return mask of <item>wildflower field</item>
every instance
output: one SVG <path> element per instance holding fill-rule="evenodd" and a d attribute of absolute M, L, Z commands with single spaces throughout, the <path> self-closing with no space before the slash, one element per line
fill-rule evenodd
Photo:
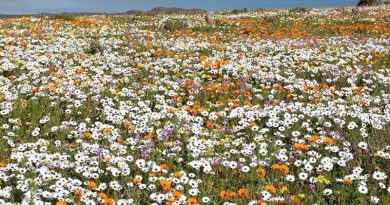
<path fill-rule="evenodd" d="M 238 204 L 314 204 L 345 205 L 390 204 L 390 6 L 361 8 L 348 7 L 344 8 L 260 10 L 241 12 L 213 12 L 206 14 L 117 15 L 81 16 L 71 19 L 32 17 L 0 19 L 0 204 L 31 204 L 35 205 L 95 204 L 116 205 L 136 204 L 191 205 L 200 204 L 227 205 Z"/>

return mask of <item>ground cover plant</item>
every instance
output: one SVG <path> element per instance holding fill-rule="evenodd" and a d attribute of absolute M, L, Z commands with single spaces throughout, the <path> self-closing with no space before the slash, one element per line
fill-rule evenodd
<path fill-rule="evenodd" d="M 181 14 L 81 16 L 61 18 L 31 17 L 0 19 L 0 204 L 106 204 L 162 204 L 166 205 L 225 204 L 390 204 L 390 6 L 312 9 L 289 9 Z"/>

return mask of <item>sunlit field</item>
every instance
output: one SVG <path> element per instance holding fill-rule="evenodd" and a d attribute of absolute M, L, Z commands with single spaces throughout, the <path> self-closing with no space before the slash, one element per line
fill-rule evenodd
<path fill-rule="evenodd" d="M 390 6 L 381 7 L 272 10 L 213 12 L 205 14 L 113 15 L 0 18 L 0 204 L 63 205 L 67 204 L 146 205 L 212 204 L 217 205 L 267 204 L 271 205 L 310 204 L 349 205 L 390 204 Z"/>

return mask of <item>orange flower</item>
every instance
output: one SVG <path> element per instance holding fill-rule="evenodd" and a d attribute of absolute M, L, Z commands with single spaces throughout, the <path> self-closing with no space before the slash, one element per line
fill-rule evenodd
<path fill-rule="evenodd" d="M 250 126 L 252 127 L 257 126 L 256 122 L 252 121 L 254 122 L 250 122 L 249 125 Z"/>
<path fill-rule="evenodd" d="M 352 185 L 353 181 L 350 177 L 345 177 L 343 181 L 344 183 L 344 184 L 348 185 Z"/>
<path fill-rule="evenodd" d="M 174 174 L 176 178 L 181 178 L 182 177 L 182 173 L 178 171 L 179 172 L 175 172 Z"/>
<path fill-rule="evenodd" d="M 105 193 L 101 192 L 98 194 L 98 196 L 99 198 L 104 199 L 108 199 L 108 197 Z"/>
<path fill-rule="evenodd" d="M 114 203 L 113 199 L 109 198 L 108 199 L 104 199 L 104 205 L 113 205 Z"/>
<path fill-rule="evenodd" d="M 276 171 L 280 171 L 286 174 L 289 172 L 289 168 L 285 165 L 273 164 L 272 167 L 273 170 Z"/>
<path fill-rule="evenodd" d="M 89 181 L 87 185 L 89 189 L 94 190 L 97 188 L 97 184 L 93 181 Z"/>
<path fill-rule="evenodd" d="M 90 139 L 92 135 L 92 133 L 88 131 L 84 133 L 85 138 Z"/>
<path fill-rule="evenodd" d="M 300 204 L 301 202 L 301 200 L 299 199 L 300 198 L 295 195 L 291 195 L 293 196 L 290 196 L 290 200 L 295 204 Z"/>
<path fill-rule="evenodd" d="M 182 194 L 180 192 L 176 191 L 175 191 L 171 193 L 173 194 L 172 195 L 175 200 L 177 200 L 181 198 Z"/>
<path fill-rule="evenodd" d="M 276 187 L 270 184 L 269 185 L 265 185 L 265 190 L 273 194 L 275 194 L 277 190 L 278 189 L 274 188 Z"/>
<path fill-rule="evenodd" d="M 311 142 L 316 142 L 319 138 L 319 136 L 317 135 L 314 135 L 310 136 L 308 140 Z"/>
<path fill-rule="evenodd" d="M 208 57 L 203 55 L 199 57 L 200 62 L 201 61 L 205 61 L 207 58 Z"/>
<path fill-rule="evenodd" d="M 225 191 L 221 191 L 220 193 L 220 197 L 223 199 L 225 199 L 229 197 L 229 195 L 230 197 L 229 192 Z"/>
<path fill-rule="evenodd" d="M 289 168 L 285 165 L 281 165 L 280 171 L 281 171 L 286 174 L 289 172 Z"/>
<path fill-rule="evenodd" d="M 123 142 L 123 138 L 122 137 L 118 137 L 117 140 L 118 143 L 122 143 Z"/>
<path fill-rule="evenodd" d="M 132 180 L 134 184 L 140 184 L 142 180 L 143 179 L 141 179 L 137 177 L 134 177 L 136 178 L 132 178 L 134 179 Z"/>
<path fill-rule="evenodd" d="M 81 66 L 80 68 L 76 70 L 76 74 L 81 74 L 85 71 L 84 70 Z"/>
<path fill-rule="evenodd" d="M 108 156 L 107 156 L 103 158 L 103 161 L 107 163 L 112 159 Z"/>
<path fill-rule="evenodd" d="M 216 60 L 215 63 L 216 70 L 217 68 L 218 70 L 221 66 L 221 61 L 220 60 Z"/>
<path fill-rule="evenodd" d="M 279 191 L 282 193 L 285 193 L 283 192 L 287 191 L 287 187 L 284 185 L 280 185 L 279 187 Z"/>
<path fill-rule="evenodd" d="M 309 146 L 308 145 L 296 143 L 295 145 L 294 143 L 294 148 L 295 150 L 304 151 L 308 151 L 309 150 Z"/>
<path fill-rule="evenodd" d="M 335 141 L 331 138 L 329 137 L 325 137 L 327 138 L 324 138 L 323 142 L 328 145 L 332 145 L 334 142 Z"/>
<path fill-rule="evenodd" d="M 58 203 L 57 201 L 55 205 L 66 205 L 66 202 L 64 201 L 58 201 Z"/>
<path fill-rule="evenodd" d="M 260 167 L 256 169 L 256 171 L 259 176 L 264 177 L 266 174 L 266 170 L 263 168 Z"/>
<path fill-rule="evenodd" d="M 81 189 L 77 188 L 74 192 L 74 196 L 77 201 L 80 201 L 82 196 L 83 196 L 83 193 Z"/>
<path fill-rule="evenodd" d="M 160 167 L 160 168 L 164 170 L 168 170 L 169 169 L 169 165 L 164 163 L 165 164 L 161 164 Z"/>
<path fill-rule="evenodd" d="M 197 200 L 194 198 L 190 198 L 187 200 L 187 204 L 190 205 L 196 205 L 197 204 Z"/>
<path fill-rule="evenodd" d="M 245 188 L 242 188 L 238 190 L 238 195 L 242 197 L 247 197 L 249 194 L 249 190 Z"/>
<path fill-rule="evenodd" d="M 69 145 L 68 143 L 68 148 L 70 148 L 71 149 L 76 147 L 76 145 L 72 143 L 70 143 Z"/>
<path fill-rule="evenodd" d="M 170 197 L 168 197 L 166 201 L 166 204 L 164 205 L 172 205 L 175 200 L 174 198 Z"/>
<path fill-rule="evenodd" d="M 310 88 L 306 85 L 304 85 L 303 89 L 304 91 L 308 91 L 309 89 Z"/>
<path fill-rule="evenodd" d="M 0 168 L 4 168 L 5 166 L 5 164 L 1 162 L 0 163 Z"/>
<path fill-rule="evenodd" d="M 171 197 L 168 197 L 167 201 L 166 199 L 166 204 L 164 205 L 173 205 L 175 201 L 175 199 Z"/>
<path fill-rule="evenodd" d="M 328 90 L 330 87 L 326 84 L 322 84 L 322 88 L 326 90 Z"/>
<path fill-rule="evenodd" d="M 166 57 L 171 57 L 173 54 L 173 52 L 169 50 L 166 50 L 168 51 L 164 51 L 166 52 L 164 53 Z"/>
<path fill-rule="evenodd" d="M 166 179 L 162 179 L 161 181 L 160 179 L 160 185 L 164 188 L 162 189 L 166 192 L 170 191 L 171 187 L 171 183 L 167 180 Z"/>
<path fill-rule="evenodd" d="M 146 135 L 144 137 L 145 140 L 153 138 L 156 134 L 155 131 L 152 131 L 150 132 Z"/>
<path fill-rule="evenodd" d="M 207 121 L 206 126 L 206 127 L 210 129 L 211 127 L 212 129 L 213 123 L 212 121 Z"/>
<path fill-rule="evenodd" d="M 272 171 L 276 171 L 280 170 L 281 166 L 278 164 L 273 164 L 271 168 L 274 170 Z"/>
<path fill-rule="evenodd" d="M 32 91 L 32 95 L 33 94 L 37 93 L 39 91 L 39 87 L 34 87 L 36 88 L 32 89 L 31 93 Z"/>
<path fill-rule="evenodd" d="M 111 128 L 109 127 L 105 128 L 104 129 L 104 134 L 108 135 L 109 134 L 111 133 Z"/>
<path fill-rule="evenodd" d="M 356 89 L 352 91 L 354 95 L 360 95 L 360 90 Z"/>

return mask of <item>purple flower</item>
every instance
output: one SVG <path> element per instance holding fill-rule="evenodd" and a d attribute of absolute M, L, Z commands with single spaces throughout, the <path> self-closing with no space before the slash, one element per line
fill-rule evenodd
<path fill-rule="evenodd" d="M 229 134 L 233 134 L 233 130 L 229 129 L 226 129 L 226 133 Z"/>
<path fill-rule="evenodd" d="M 311 191 L 312 190 L 316 188 L 315 184 L 309 184 L 308 187 Z"/>
<path fill-rule="evenodd" d="M 214 159 L 213 162 L 214 165 L 217 165 L 221 163 L 221 159 Z"/>
<path fill-rule="evenodd" d="M 99 154 L 103 152 L 103 148 L 101 147 L 100 146 L 97 150 L 98 155 Z"/>
<path fill-rule="evenodd" d="M 141 136 L 138 134 L 136 134 L 135 138 L 138 142 L 139 141 L 141 140 Z"/>
<path fill-rule="evenodd" d="M 149 152 L 145 151 L 141 152 L 141 157 L 143 158 L 147 158 L 149 156 Z"/>

